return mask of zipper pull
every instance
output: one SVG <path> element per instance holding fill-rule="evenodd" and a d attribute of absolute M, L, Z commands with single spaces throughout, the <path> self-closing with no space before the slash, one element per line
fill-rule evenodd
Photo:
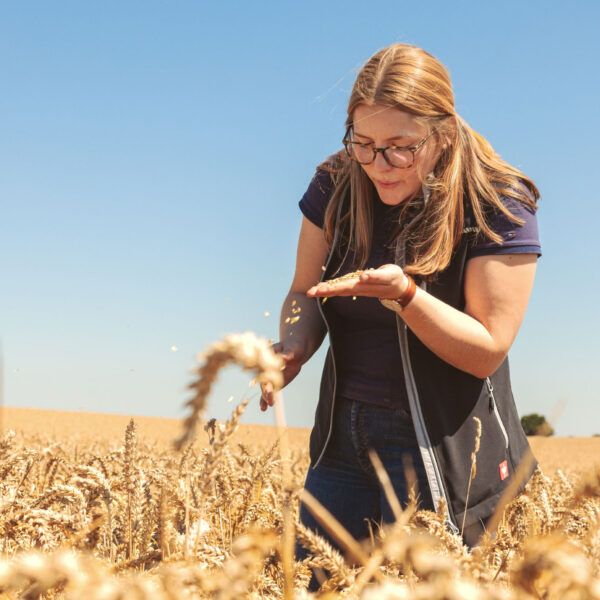
<path fill-rule="evenodd" d="M 485 380 L 487 386 L 489 399 L 489 410 L 491 413 L 494 409 L 494 407 L 495 401 L 493 393 L 493 387 L 489 378 L 488 376 Z"/>

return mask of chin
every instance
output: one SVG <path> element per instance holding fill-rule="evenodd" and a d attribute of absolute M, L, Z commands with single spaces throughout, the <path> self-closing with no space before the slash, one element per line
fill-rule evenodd
<path fill-rule="evenodd" d="M 389 206 L 395 206 L 399 205 L 405 201 L 408 197 L 408 195 L 402 194 L 397 194 L 399 193 L 394 194 L 386 193 L 386 191 L 377 192 L 382 203 Z"/>

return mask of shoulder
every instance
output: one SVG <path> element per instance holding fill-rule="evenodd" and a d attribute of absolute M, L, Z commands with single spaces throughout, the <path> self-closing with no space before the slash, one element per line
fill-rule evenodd
<path fill-rule="evenodd" d="M 326 210 L 337 183 L 337 181 L 343 167 L 342 160 L 339 152 L 329 157 L 318 166 L 314 175 L 307 189 L 299 203 L 300 208 L 303 214 L 314 224 L 323 229 Z"/>
<path fill-rule="evenodd" d="M 496 206 L 486 208 L 485 213 L 486 221 L 491 230 L 502 238 L 500 245 L 479 232 L 469 253 L 469 257 L 493 254 L 530 253 L 541 255 L 541 247 L 538 230 L 536 198 L 533 193 L 522 183 L 510 189 L 511 194 L 504 194 L 499 197 L 500 202 L 508 214 Z"/>

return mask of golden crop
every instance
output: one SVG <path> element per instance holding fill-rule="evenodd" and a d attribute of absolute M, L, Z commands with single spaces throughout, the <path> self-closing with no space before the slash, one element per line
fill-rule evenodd
<path fill-rule="evenodd" d="M 228 338 L 210 348 L 191 388 L 194 392 L 179 448 L 149 444 L 138 438 L 135 423 L 131 421 L 122 439 L 111 446 L 92 441 L 82 445 L 65 437 L 50 439 L 6 433 L 0 441 L 0 598 L 63 598 L 87 600 L 210 598 L 218 599 L 313 598 L 306 590 L 310 567 L 319 567 L 326 575 L 320 597 L 378 599 L 600 599 L 600 471 L 586 475 L 558 472 L 551 479 L 538 470 L 525 491 L 505 509 L 497 534 L 470 551 L 444 527 L 443 507 L 436 513 L 417 510 L 416 499 L 404 510 L 395 505 L 396 524 L 384 528 L 374 523 L 372 539 L 362 545 L 348 539 L 345 557 L 324 540 L 294 522 L 308 461 L 305 449 L 289 449 L 284 438 L 269 448 L 228 444 L 248 401 L 239 405 L 225 424 L 206 423 L 209 446 L 201 448 L 194 430 L 219 367 L 233 361 L 257 372 L 259 381 L 280 382 L 279 364 L 268 352 L 266 343 L 248 335 Z M 298 564 L 292 558 L 294 538 L 307 547 L 313 556 Z M 331 519 L 329 526 L 340 540 L 344 535 Z"/>

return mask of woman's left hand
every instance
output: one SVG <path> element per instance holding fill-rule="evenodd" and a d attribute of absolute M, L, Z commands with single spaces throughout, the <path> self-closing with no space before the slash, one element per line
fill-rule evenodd
<path fill-rule="evenodd" d="M 406 291 L 409 281 L 399 266 L 392 264 L 387 264 L 376 269 L 363 271 L 359 277 L 339 281 L 333 284 L 322 282 L 310 288 L 307 292 L 307 296 L 312 297 L 357 296 L 362 296 L 391 299 L 399 298 Z"/>

